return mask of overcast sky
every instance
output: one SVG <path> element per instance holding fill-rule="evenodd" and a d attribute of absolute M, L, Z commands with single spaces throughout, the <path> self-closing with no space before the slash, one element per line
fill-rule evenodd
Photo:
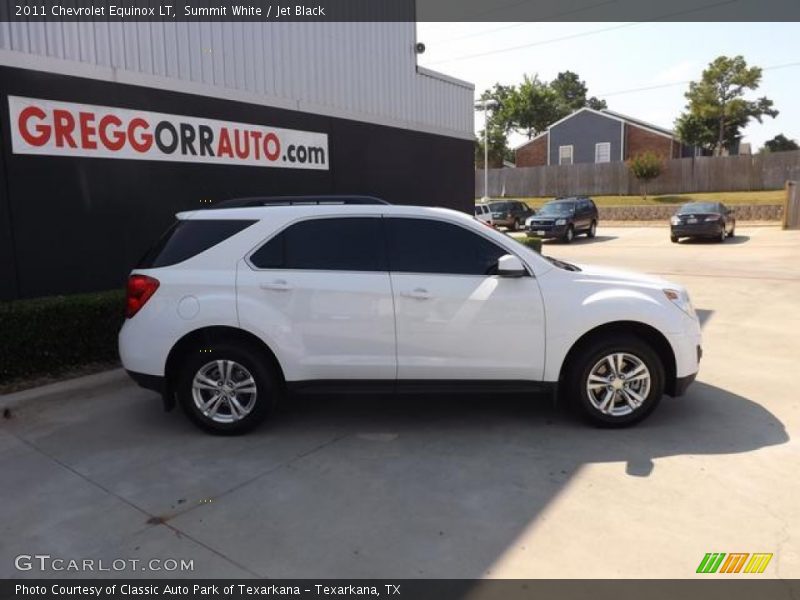
<path fill-rule="evenodd" d="M 574 71 L 587 83 L 589 94 L 605 98 L 610 109 L 671 129 L 684 107 L 688 81 L 698 79 L 706 65 L 719 55 L 743 55 L 749 64 L 764 68 L 761 86 L 751 98 L 765 95 L 773 100 L 780 113 L 776 119 L 767 118 L 762 125 L 754 121 L 745 131 L 745 141 L 752 143 L 754 153 L 769 139 L 781 133 L 800 142 L 800 23 L 422 23 L 418 24 L 418 39 L 427 47 L 418 64 L 476 84 L 476 96 L 495 83 L 518 84 L 527 72 L 549 81 L 564 69 Z M 476 115 L 476 131 L 484 126 L 481 113 Z M 523 138 L 515 137 L 511 141 L 515 146 Z"/>

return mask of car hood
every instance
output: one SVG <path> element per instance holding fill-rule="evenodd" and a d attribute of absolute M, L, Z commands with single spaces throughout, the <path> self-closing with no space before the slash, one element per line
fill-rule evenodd
<path fill-rule="evenodd" d="M 678 290 L 683 289 L 683 287 L 656 275 L 646 274 L 628 270 L 594 265 L 576 264 L 582 270 L 573 274 L 579 279 L 588 279 L 613 283 L 625 284 L 658 289 L 669 288 Z"/>

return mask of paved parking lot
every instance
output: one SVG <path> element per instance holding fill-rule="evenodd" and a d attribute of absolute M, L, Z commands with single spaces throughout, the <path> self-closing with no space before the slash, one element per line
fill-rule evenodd
<path fill-rule="evenodd" d="M 595 241 L 580 239 L 569 246 L 547 242 L 544 252 L 567 260 L 621 266 L 664 275 L 687 285 L 704 322 L 705 354 L 698 382 L 680 400 L 666 398 L 654 415 L 635 429 L 613 431 L 590 429 L 554 408 L 545 397 L 309 397 L 297 400 L 273 422 L 244 438 L 209 437 L 194 429 L 179 412 L 163 413 L 156 396 L 116 377 L 89 391 L 75 391 L 23 403 L 0 426 L 0 577 L 41 575 L 38 571 L 16 572 L 14 556 L 41 553 L 63 558 L 142 559 L 194 559 L 194 571 L 184 575 L 204 577 L 692 577 L 705 552 L 774 552 L 764 577 L 800 578 L 800 482 L 800 401 L 797 384 L 800 350 L 800 232 L 783 232 L 773 227 L 739 227 L 739 237 L 725 244 L 669 243 L 667 228 L 601 228 Z M 132 577 L 166 574 L 134 571 Z"/>

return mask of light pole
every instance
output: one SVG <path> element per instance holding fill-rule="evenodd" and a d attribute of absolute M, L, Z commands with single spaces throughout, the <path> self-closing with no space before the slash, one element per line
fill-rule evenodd
<path fill-rule="evenodd" d="M 496 100 L 490 99 L 482 100 L 474 104 L 476 109 L 484 111 L 484 190 L 484 194 L 482 198 L 484 202 L 489 199 L 488 192 L 488 113 L 489 109 L 495 108 L 498 104 Z"/>

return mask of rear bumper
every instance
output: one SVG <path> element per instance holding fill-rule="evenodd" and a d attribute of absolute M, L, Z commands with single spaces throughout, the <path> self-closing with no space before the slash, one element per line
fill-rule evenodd
<path fill-rule="evenodd" d="M 671 226 L 671 235 L 679 237 L 715 237 L 721 234 L 723 226 L 720 222 L 709 222 L 707 223 L 699 223 L 691 225 L 685 225 Z"/>
<path fill-rule="evenodd" d="M 126 369 L 126 373 L 141 387 L 157 392 L 163 395 L 165 390 L 165 379 L 163 376 L 159 376 L 135 372 Z"/>

